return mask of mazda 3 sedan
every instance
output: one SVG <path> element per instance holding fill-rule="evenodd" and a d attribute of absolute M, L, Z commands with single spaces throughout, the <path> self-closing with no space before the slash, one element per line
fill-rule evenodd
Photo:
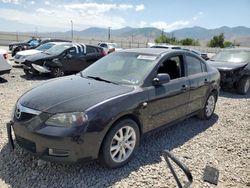
<path fill-rule="evenodd" d="M 76 162 L 97 159 L 104 165 L 110 168 L 116 168 L 124 165 L 130 160 L 139 146 L 140 140 L 145 133 L 164 126 L 169 126 L 186 118 L 197 115 L 200 119 L 208 119 L 213 115 L 219 91 L 220 74 L 216 69 L 210 66 L 200 57 L 190 52 L 183 50 L 161 49 L 146 48 L 144 49 L 131 49 L 113 53 L 99 60 L 78 74 L 48 81 L 32 89 L 21 96 L 16 104 L 12 120 L 7 125 L 10 145 L 14 146 L 12 135 L 14 133 L 18 145 L 43 159 L 60 162 Z"/>

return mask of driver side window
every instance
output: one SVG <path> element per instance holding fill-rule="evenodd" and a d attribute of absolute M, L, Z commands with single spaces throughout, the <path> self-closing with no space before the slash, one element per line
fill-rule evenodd
<path fill-rule="evenodd" d="M 158 69 L 157 73 L 165 73 L 169 74 L 170 78 L 170 80 L 177 79 L 184 76 L 183 60 L 183 56 L 181 55 L 176 55 L 178 56 L 173 56 L 167 59 L 162 63 Z"/>

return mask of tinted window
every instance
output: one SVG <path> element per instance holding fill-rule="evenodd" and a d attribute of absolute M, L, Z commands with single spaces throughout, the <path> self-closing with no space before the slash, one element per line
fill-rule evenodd
<path fill-rule="evenodd" d="M 93 47 L 91 47 L 87 46 L 86 48 L 86 52 L 87 54 L 92 53 L 96 53 L 96 49 Z"/>
<path fill-rule="evenodd" d="M 187 69 L 188 75 L 190 75 L 197 74 L 203 72 L 202 70 L 201 61 L 198 59 L 194 57 L 190 56 L 187 55 L 186 57 L 187 65 Z"/>
<path fill-rule="evenodd" d="M 158 70 L 158 73 L 165 73 L 169 74 L 171 80 L 174 79 L 180 78 L 180 77 L 184 76 L 183 65 L 183 56 L 179 55 L 180 56 L 174 56 L 167 59 L 161 64 Z"/>

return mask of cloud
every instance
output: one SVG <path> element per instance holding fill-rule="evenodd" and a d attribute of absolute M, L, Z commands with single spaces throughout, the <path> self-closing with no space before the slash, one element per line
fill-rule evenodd
<path fill-rule="evenodd" d="M 30 4 L 33 5 L 35 4 L 35 1 L 31 1 Z"/>
<path fill-rule="evenodd" d="M 141 11 L 145 9 L 145 6 L 142 4 L 138 5 L 137 4 L 135 10 L 137 11 Z"/>
<path fill-rule="evenodd" d="M 165 29 L 163 30 L 168 31 L 180 28 L 186 26 L 190 24 L 190 21 L 185 21 L 179 20 L 181 21 L 176 21 L 172 23 L 169 24 L 163 21 L 159 21 L 151 23 L 150 26 L 155 27 L 159 29 Z"/>
<path fill-rule="evenodd" d="M 0 8 L 0 20 L 1 18 L 12 21 L 16 21 L 20 23 L 27 24 L 49 28 L 53 29 L 54 28 L 60 28 L 66 30 L 70 30 L 70 20 L 73 20 L 74 25 L 74 29 L 79 30 L 84 29 L 88 27 L 105 27 L 120 28 L 125 26 L 126 22 L 123 17 L 115 16 L 110 16 L 106 14 L 102 14 L 102 16 L 94 15 L 96 14 L 90 15 L 84 11 L 80 13 L 77 11 L 68 11 L 63 7 L 60 9 L 49 9 L 39 8 L 34 11 L 30 11 L 30 12 L 23 10 L 10 9 L 6 9 Z"/>
<path fill-rule="evenodd" d="M 44 15 L 51 15 L 55 14 L 55 11 L 47 10 L 42 8 L 38 8 L 37 10 L 36 8 L 36 12 L 37 12 Z"/>
<path fill-rule="evenodd" d="M 201 18 L 204 14 L 203 12 L 199 12 L 199 13 L 195 15 L 192 19 L 194 21 L 195 21 Z"/>
<path fill-rule="evenodd" d="M 6 3 L 16 4 L 20 4 L 21 0 L 1 0 L 1 2 Z"/>
<path fill-rule="evenodd" d="M 140 21 L 139 25 L 137 25 L 141 28 L 145 27 L 147 24 L 148 23 L 144 21 Z"/>
<path fill-rule="evenodd" d="M 45 4 L 46 5 L 50 5 L 50 2 L 49 1 L 45 1 L 44 5 Z"/>

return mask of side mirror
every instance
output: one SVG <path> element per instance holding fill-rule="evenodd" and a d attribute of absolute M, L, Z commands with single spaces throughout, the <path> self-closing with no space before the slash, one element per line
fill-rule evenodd
<path fill-rule="evenodd" d="M 170 77 L 169 74 L 165 73 L 161 73 L 157 74 L 157 75 L 153 80 L 153 85 L 161 85 L 165 83 L 168 83 L 170 81 Z"/>

